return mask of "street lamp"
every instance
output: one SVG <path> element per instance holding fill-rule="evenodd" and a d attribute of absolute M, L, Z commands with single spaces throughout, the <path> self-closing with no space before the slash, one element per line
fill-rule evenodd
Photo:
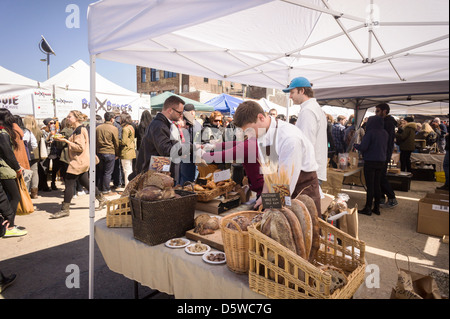
<path fill-rule="evenodd" d="M 39 48 L 41 51 L 43 53 L 47 55 L 47 58 L 45 59 L 40 59 L 40 61 L 45 62 L 46 60 L 47 64 L 47 79 L 51 78 L 50 77 L 50 54 L 56 55 L 55 53 L 43 35 L 41 35 L 41 40 L 39 43 Z"/>

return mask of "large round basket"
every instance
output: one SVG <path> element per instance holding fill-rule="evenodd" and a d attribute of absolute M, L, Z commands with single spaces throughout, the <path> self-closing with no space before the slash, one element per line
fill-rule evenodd
<path fill-rule="evenodd" d="M 241 211 L 226 216 L 221 219 L 220 227 L 221 231 L 224 249 L 226 256 L 226 262 L 229 269 L 236 273 L 243 274 L 248 273 L 249 267 L 249 256 L 248 252 L 249 246 L 249 238 L 248 231 L 243 231 L 237 223 L 232 219 L 237 216 L 243 216 L 247 217 L 251 220 L 257 215 L 262 213 L 255 211 Z M 234 224 L 236 229 L 227 228 L 228 223 Z"/>

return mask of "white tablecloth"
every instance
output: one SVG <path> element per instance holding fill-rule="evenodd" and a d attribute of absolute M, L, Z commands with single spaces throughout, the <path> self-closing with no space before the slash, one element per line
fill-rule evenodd
<path fill-rule="evenodd" d="M 122 274 L 126 277 L 149 287 L 182 299 L 250 299 L 265 298 L 264 296 L 250 290 L 248 280 L 248 274 L 240 275 L 233 272 L 224 264 L 220 265 L 213 265 L 205 263 L 200 256 L 189 255 L 182 249 L 169 249 L 162 244 L 155 246 L 151 246 L 134 239 L 132 228 L 107 228 L 105 219 L 100 219 L 95 224 L 95 239 L 108 266 L 112 271 Z"/>
<path fill-rule="evenodd" d="M 411 153 L 411 162 L 418 161 L 422 161 L 426 164 L 435 164 L 436 173 L 437 172 L 443 171 L 443 168 L 444 154 L 437 154 L 417 153 Z"/>

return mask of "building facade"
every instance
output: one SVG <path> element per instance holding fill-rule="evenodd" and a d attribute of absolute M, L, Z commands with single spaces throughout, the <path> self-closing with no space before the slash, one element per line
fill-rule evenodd
<path fill-rule="evenodd" d="M 144 67 L 136 66 L 137 80 L 137 92 L 148 94 L 154 96 L 168 91 L 195 100 L 200 101 L 200 92 L 207 92 L 215 94 L 220 94 L 224 93 L 235 96 L 239 96 L 244 98 L 255 99 L 266 98 L 268 93 L 266 88 L 245 85 L 238 83 L 218 80 L 189 75 L 170 72 Z"/>

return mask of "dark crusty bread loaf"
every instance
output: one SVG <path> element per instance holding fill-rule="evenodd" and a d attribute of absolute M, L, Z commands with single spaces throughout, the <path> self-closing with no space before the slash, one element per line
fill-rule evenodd
<path fill-rule="evenodd" d="M 304 205 L 303 209 L 306 209 L 309 213 L 311 217 L 313 229 L 312 244 L 310 254 L 308 260 L 312 263 L 316 257 L 316 254 L 320 247 L 320 232 L 318 218 L 317 209 L 315 204 L 311 197 L 307 195 L 300 194 L 295 198 L 300 201 L 300 203 Z"/>
<path fill-rule="evenodd" d="M 309 259 L 310 254 L 312 245 L 313 231 L 312 219 L 308 211 L 303 208 L 305 207 L 298 199 L 292 199 L 290 208 L 296 216 L 300 222 L 302 230 L 306 252 L 306 259 Z"/>
<path fill-rule="evenodd" d="M 301 225 L 299 220 L 295 214 L 289 209 L 285 207 L 281 209 L 281 211 L 286 218 L 290 226 L 292 233 L 296 249 L 296 254 L 305 259 L 307 259 L 308 255 L 306 254 L 306 250 L 304 242 L 304 238 Z"/>

